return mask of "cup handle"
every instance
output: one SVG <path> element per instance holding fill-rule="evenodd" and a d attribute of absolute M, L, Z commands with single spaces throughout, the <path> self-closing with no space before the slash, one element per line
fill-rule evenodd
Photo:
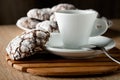
<path fill-rule="evenodd" d="M 107 20 L 104 18 L 97 18 L 95 21 L 94 25 L 92 26 L 94 26 L 91 34 L 91 37 L 98 36 L 103 34 L 107 31 L 108 27 Z"/>

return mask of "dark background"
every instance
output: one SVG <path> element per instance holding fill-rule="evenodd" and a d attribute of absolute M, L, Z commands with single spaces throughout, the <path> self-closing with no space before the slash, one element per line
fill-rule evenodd
<path fill-rule="evenodd" d="M 120 0 L 0 0 L 0 25 L 9 24 L 15 24 L 18 19 L 24 16 L 26 16 L 26 14 L 28 11 L 29 10 L 33 8 L 44 8 L 51 7 L 60 3 L 69 3 L 75 5 L 77 8 L 82 9 L 92 9 L 97 10 L 100 14 L 100 16 L 104 16 L 108 18 L 109 19 L 113 19 L 120 18 Z"/>

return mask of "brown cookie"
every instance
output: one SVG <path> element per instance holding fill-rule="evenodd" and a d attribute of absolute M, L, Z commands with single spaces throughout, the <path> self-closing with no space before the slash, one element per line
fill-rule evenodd
<path fill-rule="evenodd" d="M 28 30 L 35 29 L 37 24 L 41 21 L 38 21 L 38 20 L 27 17 L 23 17 L 19 19 L 18 20 L 16 24 L 17 26 L 18 27 L 24 30 Z"/>
<path fill-rule="evenodd" d="M 76 9 L 74 5 L 65 3 L 61 4 L 59 4 L 54 6 L 51 8 L 52 12 L 55 12 L 61 10 L 65 10 Z"/>
<path fill-rule="evenodd" d="M 32 9 L 28 11 L 27 15 L 28 17 L 37 19 L 42 20 L 49 20 L 50 16 L 52 13 L 50 8 L 44 8 L 42 9 Z"/>
<path fill-rule="evenodd" d="M 12 60 L 17 60 L 22 59 L 26 57 L 30 56 L 38 52 L 40 52 L 44 50 L 44 47 L 50 36 L 50 33 L 46 31 L 38 30 L 34 30 L 25 32 L 21 35 L 16 37 L 10 42 L 6 48 L 6 50 L 9 56 Z"/>
<path fill-rule="evenodd" d="M 50 21 L 52 21 L 56 22 L 55 14 L 53 13 L 50 17 Z"/>
<path fill-rule="evenodd" d="M 59 32 L 57 22 L 51 21 L 46 20 L 46 21 L 41 22 L 36 25 L 36 29 L 39 30 L 44 30 L 50 32 Z"/>

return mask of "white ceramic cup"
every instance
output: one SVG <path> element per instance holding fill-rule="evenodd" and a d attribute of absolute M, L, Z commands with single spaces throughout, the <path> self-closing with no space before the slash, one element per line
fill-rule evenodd
<path fill-rule="evenodd" d="M 59 27 L 61 38 L 62 36 L 63 43 L 65 48 L 73 48 L 71 49 L 75 48 L 73 49 L 77 48 L 81 48 L 80 47 L 88 44 L 89 37 L 91 37 L 101 35 L 106 32 L 106 31 L 108 28 L 107 21 L 104 19 L 97 18 L 98 12 L 93 10 L 63 10 L 55 12 L 55 16 Z"/>

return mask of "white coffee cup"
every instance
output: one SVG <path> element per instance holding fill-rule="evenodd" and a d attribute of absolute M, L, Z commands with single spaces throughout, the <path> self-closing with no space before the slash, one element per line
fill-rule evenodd
<path fill-rule="evenodd" d="M 106 20 L 103 18 L 104 19 L 97 18 L 98 14 L 98 12 L 93 10 L 63 10 L 55 12 L 55 16 L 59 27 L 61 38 L 62 36 L 63 43 L 65 48 L 80 48 L 80 47 L 88 44 L 89 37 L 91 37 L 101 35 L 106 32 L 107 28 L 108 30 L 108 25 Z"/>

